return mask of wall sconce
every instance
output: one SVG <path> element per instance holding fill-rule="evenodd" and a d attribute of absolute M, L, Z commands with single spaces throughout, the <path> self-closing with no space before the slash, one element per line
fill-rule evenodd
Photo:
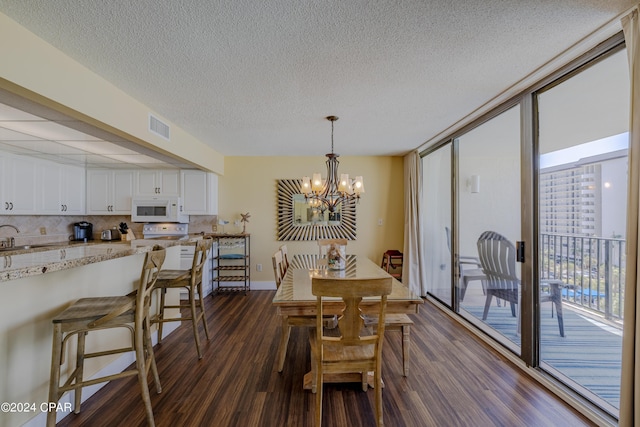
<path fill-rule="evenodd" d="M 470 181 L 470 189 L 471 193 L 479 193 L 480 191 L 480 176 L 478 175 L 472 175 Z"/>

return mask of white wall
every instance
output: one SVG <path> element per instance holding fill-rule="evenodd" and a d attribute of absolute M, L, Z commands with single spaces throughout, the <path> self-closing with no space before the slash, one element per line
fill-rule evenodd
<path fill-rule="evenodd" d="M 503 235 L 513 242 L 520 239 L 521 228 L 520 161 L 520 107 L 515 107 L 464 135 L 460 138 L 459 157 L 459 228 L 460 256 L 477 256 L 476 241 L 483 231 L 494 231 Z M 480 179 L 480 193 L 472 193 L 467 184 L 472 175 L 478 175 Z"/>

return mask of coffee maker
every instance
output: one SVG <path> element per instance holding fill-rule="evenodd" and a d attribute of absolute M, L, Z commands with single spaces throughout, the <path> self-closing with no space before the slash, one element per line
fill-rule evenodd
<path fill-rule="evenodd" d="M 74 234 L 73 236 L 75 241 L 82 241 L 93 240 L 93 225 L 88 222 L 84 221 L 82 222 L 74 223 Z"/>

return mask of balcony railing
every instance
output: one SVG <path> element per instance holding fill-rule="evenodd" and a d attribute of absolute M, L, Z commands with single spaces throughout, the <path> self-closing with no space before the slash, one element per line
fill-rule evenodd
<path fill-rule="evenodd" d="M 623 320 L 623 311 L 625 272 L 625 260 L 626 242 L 622 239 L 612 238 L 584 237 L 572 235 L 552 234 L 540 234 L 540 247 L 541 255 L 540 260 L 541 278 L 551 278 L 560 279 L 565 283 L 562 291 L 563 299 L 568 302 L 603 315 L 607 320 Z"/>

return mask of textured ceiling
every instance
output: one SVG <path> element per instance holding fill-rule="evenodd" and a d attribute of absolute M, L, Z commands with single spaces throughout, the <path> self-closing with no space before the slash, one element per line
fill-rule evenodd
<path fill-rule="evenodd" d="M 0 11 L 224 155 L 321 155 L 330 150 L 330 124 L 323 117 L 334 114 L 341 118 L 335 125 L 335 151 L 343 155 L 401 155 L 422 145 L 600 27 L 610 22 L 634 5 L 636 0 L 493 0 L 471 1 L 433 0 L 380 1 L 288 0 L 135 0 L 0 0 Z"/>

